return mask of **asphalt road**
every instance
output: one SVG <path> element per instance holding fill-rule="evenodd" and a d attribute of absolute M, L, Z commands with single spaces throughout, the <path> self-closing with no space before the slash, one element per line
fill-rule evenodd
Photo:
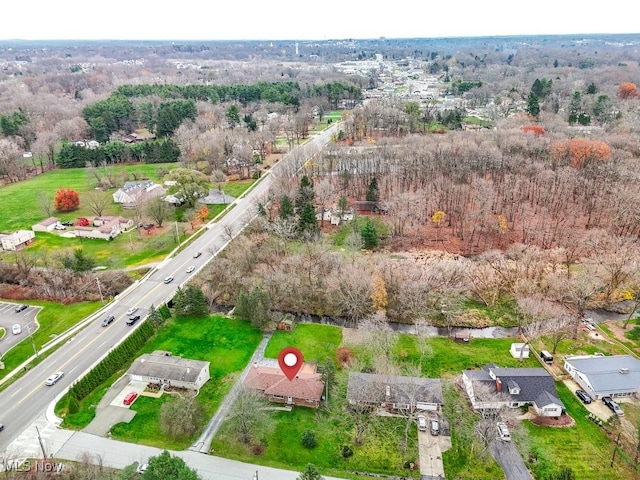
<path fill-rule="evenodd" d="M 502 468 L 505 474 L 507 480 L 534 480 L 531 474 L 528 470 L 520 454 L 512 442 L 504 442 L 496 438 L 489 447 L 491 453 Z"/>
<path fill-rule="evenodd" d="M 330 140 L 332 132 L 340 124 L 335 124 L 332 128 L 321 133 L 283 158 L 255 187 L 234 202 L 234 206 L 217 222 L 208 224 L 206 232 L 181 251 L 162 262 L 148 275 L 130 287 L 105 308 L 88 320 L 88 326 L 67 339 L 64 344 L 42 362 L 0 393 L 0 422 L 6 426 L 0 437 L 0 452 L 4 450 L 46 410 L 48 405 L 58 399 L 74 381 L 86 373 L 135 328 L 126 325 L 126 310 L 133 306 L 138 307 L 138 312 L 144 319 L 152 305 L 157 306 L 169 300 L 179 286 L 200 270 L 213 256 L 218 254 L 257 214 L 257 203 L 266 201 L 268 190 L 276 175 L 292 175 Z M 53 372 L 63 371 L 66 375 L 54 386 L 45 386 L 44 382 Z M 113 314 L 117 319 L 107 327 L 101 327 L 102 318 Z M 173 282 L 166 284 L 162 281 L 169 275 L 176 277 Z M 195 265 L 195 271 L 189 274 L 185 270 L 191 265 Z M 193 258 L 196 252 L 203 253 L 199 258 Z"/>

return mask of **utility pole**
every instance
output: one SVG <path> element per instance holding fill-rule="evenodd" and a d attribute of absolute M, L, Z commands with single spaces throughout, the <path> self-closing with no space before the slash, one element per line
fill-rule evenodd
<path fill-rule="evenodd" d="M 104 300 L 103 295 L 101 290 L 101 286 L 98 278 L 96 276 L 96 280 L 99 292 L 101 298 L 101 302 L 104 303 Z"/>
<path fill-rule="evenodd" d="M 37 357 L 39 356 L 35 342 L 33 338 L 31 330 L 30 325 L 27 325 L 29 336 L 31 342 L 36 356 Z"/>
<path fill-rule="evenodd" d="M 620 436 L 621 434 L 619 433 L 616 440 L 614 447 L 613 453 L 610 465 L 610 467 L 613 467 L 614 461 L 616 454 L 617 449 L 619 444 Z"/>
<path fill-rule="evenodd" d="M 36 425 L 36 430 L 38 439 L 41 449 L 43 455 L 43 459 L 45 459 L 45 461 L 47 457 L 46 453 L 40 432 L 37 426 Z"/>

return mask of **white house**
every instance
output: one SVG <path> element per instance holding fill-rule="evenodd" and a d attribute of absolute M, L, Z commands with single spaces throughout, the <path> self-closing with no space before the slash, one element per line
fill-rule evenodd
<path fill-rule="evenodd" d="M 35 235 L 33 231 L 29 230 L 19 230 L 11 234 L 0 234 L 0 244 L 4 250 L 16 251 L 26 246 L 34 241 Z"/>
<path fill-rule="evenodd" d="M 611 356 L 595 355 L 586 355 L 584 356 L 566 356 L 564 360 L 564 368 L 579 385 L 594 399 L 600 399 L 605 396 L 618 397 L 627 397 L 635 394 L 640 388 L 640 360 L 630 355 L 615 355 Z"/>
<path fill-rule="evenodd" d="M 127 182 L 119 189 L 113 193 L 113 201 L 116 203 L 122 204 L 123 207 L 128 208 L 134 207 L 155 197 L 166 195 L 166 189 L 150 180 L 149 181 L 135 182 Z"/>
<path fill-rule="evenodd" d="M 35 224 L 31 227 L 33 231 L 44 232 L 52 232 L 55 228 L 55 227 L 60 221 L 60 219 L 53 217 L 49 217 Z"/>
<path fill-rule="evenodd" d="M 150 354 L 145 354 L 137 358 L 133 363 L 127 372 L 132 381 L 142 381 L 162 385 L 166 387 L 170 386 L 198 390 L 209 380 L 210 376 L 209 367 L 211 362 L 200 361 L 182 358 L 173 356 L 170 352 L 159 351 L 155 351 Z"/>
<path fill-rule="evenodd" d="M 463 370 L 462 379 L 466 392 L 474 408 L 478 410 L 493 409 L 498 409 L 505 406 L 515 408 L 531 404 L 538 415 L 556 417 L 562 415 L 565 407 L 558 396 L 554 380 L 544 368 L 503 368 L 490 364 L 485 366 L 480 370 Z"/>
<path fill-rule="evenodd" d="M 122 217 L 95 217 L 93 221 L 93 226 L 76 226 L 75 231 L 76 237 L 110 240 L 116 237 L 133 226 L 133 220 Z"/>

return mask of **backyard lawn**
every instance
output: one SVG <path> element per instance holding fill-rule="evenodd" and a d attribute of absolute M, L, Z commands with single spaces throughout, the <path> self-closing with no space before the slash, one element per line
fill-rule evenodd
<path fill-rule="evenodd" d="M 303 355 L 305 362 L 321 363 L 327 357 L 335 360 L 335 352 L 342 341 L 342 329 L 338 327 L 325 325 L 311 324 L 298 324 L 292 332 L 279 330 L 275 332 L 269 342 L 265 351 L 265 357 L 270 358 L 277 358 L 280 351 L 285 348 L 291 346 L 295 347 L 300 350 Z"/>

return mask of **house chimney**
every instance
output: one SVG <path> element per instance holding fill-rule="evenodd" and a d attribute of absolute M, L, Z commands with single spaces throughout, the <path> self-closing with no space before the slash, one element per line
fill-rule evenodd
<path fill-rule="evenodd" d="M 496 383 L 496 390 L 497 392 L 501 392 L 502 388 L 502 383 L 500 379 L 496 377 L 495 381 Z"/>

